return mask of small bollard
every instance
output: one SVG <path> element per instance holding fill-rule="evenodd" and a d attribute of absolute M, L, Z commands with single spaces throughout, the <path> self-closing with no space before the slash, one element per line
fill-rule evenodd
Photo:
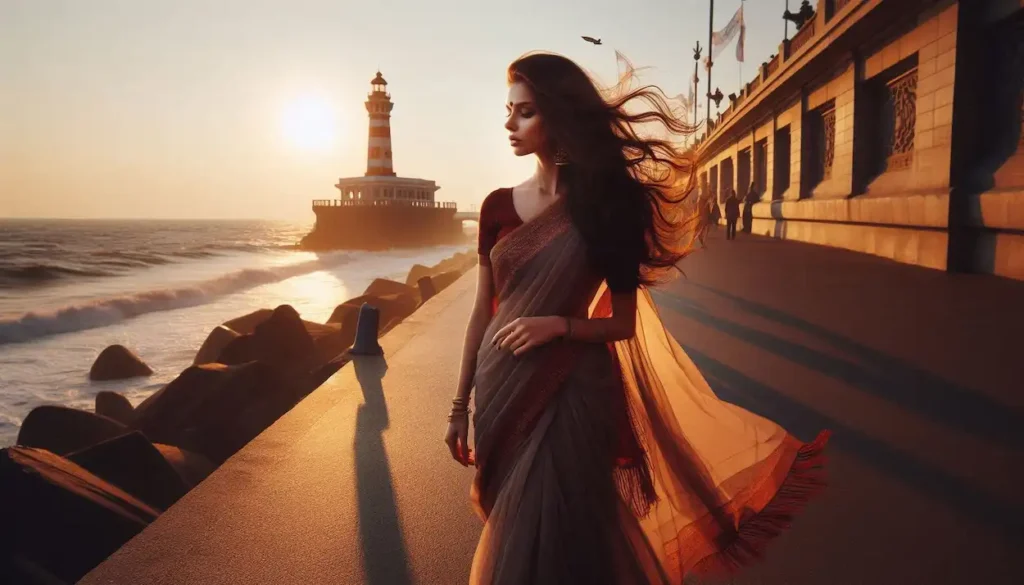
<path fill-rule="evenodd" d="M 379 311 L 376 307 L 364 302 L 360 308 L 357 323 L 357 330 L 354 344 L 349 353 L 353 355 L 383 355 L 383 351 L 378 342 L 379 318 Z"/>
<path fill-rule="evenodd" d="M 421 302 L 424 302 L 431 298 L 437 294 L 432 278 L 429 276 L 422 276 L 417 282 L 421 297 Z"/>

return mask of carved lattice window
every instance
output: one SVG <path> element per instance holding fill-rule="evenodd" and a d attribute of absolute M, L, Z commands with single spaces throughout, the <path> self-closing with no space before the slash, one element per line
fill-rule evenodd
<path fill-rule="evenodd" d="M 886 170 L 901 170 L 909 168 L 912 162 L 916 120 L 916 94 L 918 77 L 917 70 L 914 69 L 886 83 L 882 106 L 882 128 L 885 133 L 884 147 L 886 158 Z"/>
<path fill-rule="evenodd" d="M 834 106 L 822 112 L 822 132 L 823 164 L 822 176 L 823 180 L 827 180 L 831 178 L 835 155 L 836 112 Z"/>

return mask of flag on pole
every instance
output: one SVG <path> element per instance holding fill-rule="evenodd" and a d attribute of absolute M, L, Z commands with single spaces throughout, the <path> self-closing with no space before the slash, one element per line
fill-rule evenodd
<path fill-rule="evenodd" d="M 744 57 L 745 27 L 743 15 L 743 2 L 725 27 L 722 29 L 713 33 L 711 41 L 711 50 L 709 56 L 705 61 L 705 68 L 738 36 L 738 41 L 736 49 L 736 60 L 743 63 Z"/>
<path fill-rule="evenodd" d="M 738 12 L 740 15 L 740 21 L 737 45 L 736 50 L 736 60 L 741 63 L 744 62 L 745 29 L 745 23 L 743 19 L 743 5 L 741 2 L 741 6 Z"/>

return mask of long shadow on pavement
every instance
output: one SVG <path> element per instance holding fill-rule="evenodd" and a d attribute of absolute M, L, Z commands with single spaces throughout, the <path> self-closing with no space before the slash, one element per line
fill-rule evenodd
<path fill-rule="evenodd" d="M 944 499 L 961 512 L 974 517 L 998 530 L 1011 539 L 1024 542 L 1019 526 L 1024 525 L 1024 515 L 961 479 L 898 451 L 889 446 L 785 396 L 774 389 L 691 347 L 683 347 L 720 398 L 775 421 L 798 436 L 811 439 L 820 429 L 831 429 L 834 433 L 829 445 L 853 454 L 869 464 L 911 486 Z"/>
<path fill-rule="evenodd" d="M 1024 418 L 1006 406 L 985 397 L 978 391 L 957 385 L 859 344 L 816 325 L 785 313 L 712 288 L 693 283 L 687 285 L 712 292 L 728 299 L 750 312 L 821 337 L 834 346 L 870 363 L 870 369 L 765 332 L 714 315 L 699 303 L 660 291 L 655 294 L 658 303 L 674 309 L 694 320 L 808 368 L 842 381 L 852 386 L 943 424 L 1015 449 L 1024 449 Z"/>
<path fill-rule="evenodd" d="M 360 532 L 364 568 L 368 585 L 411 585 L 412 579 L 409 570 L 409 560 L 399 518 L 389 462 L 382 435 L 390 423 L 382 383 L 388 365 L 383 357 L 360 356 L 353 358 L 355 373 L 364 395 L 364 404 L 360 405 L 356 414 L 356 427 L 354 443 Z"/>

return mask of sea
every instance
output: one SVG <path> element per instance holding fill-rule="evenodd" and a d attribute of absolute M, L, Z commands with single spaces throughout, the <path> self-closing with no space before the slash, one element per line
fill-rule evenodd
<path fill-rule="evenodd" d="M 364 251 L 307 252 L 297 249 L 297 244 L 312 224 L 278 221 L 110 220 L 40 220 L 0 219 L 0 447 L 14 444 L 23 418 L 37 405 L 54 404 L 92 411 L 97 391 L 116 390 L 136 404 L 175 378 L 188 365 L 211 330 L 221 323 L 256 310 L 290 304 L 308 321 L 325 322 L 338 304 L 361 293 L 377 277 L 403 281 L 413 264 L 432 265 L 458 251 L 470 250 L 470 244 L 370 252 Z M 119 343 L 137 353 L 155 372 L 151 377 L 92 383 L 87 373 L 101 349 Z"/>

